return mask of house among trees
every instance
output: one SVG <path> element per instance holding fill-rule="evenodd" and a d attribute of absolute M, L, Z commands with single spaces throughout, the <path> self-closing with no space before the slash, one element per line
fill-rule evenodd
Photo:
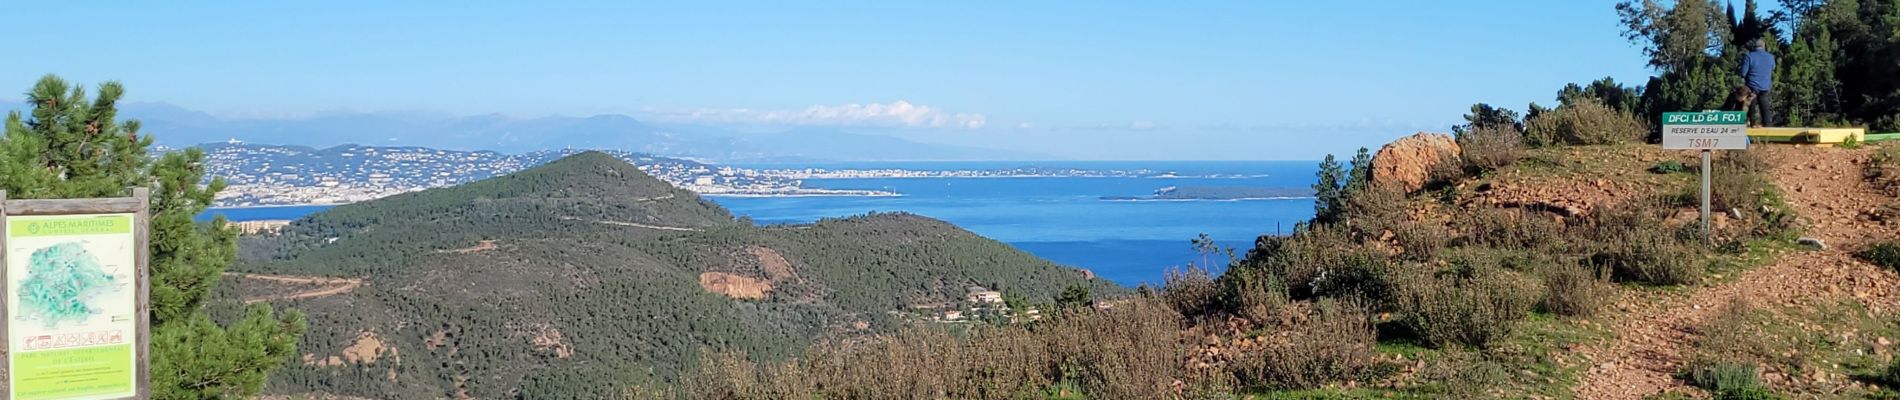
<path fill-rule="evenodd" d="M 972 304 L 999 304 L 1004 302 L 1000 291 L 995 291 L 979 286 L 969 286 L 968 299 Z"/>

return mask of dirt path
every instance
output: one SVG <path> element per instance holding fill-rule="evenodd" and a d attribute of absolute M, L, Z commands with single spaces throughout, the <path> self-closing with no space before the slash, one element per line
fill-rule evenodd
<path fill-rule="evenodd" d="M 314 289 L 280 295 L 248 297 L 243 300 L 243 304 L 249 304 L 267 301 L 294 300 L 317 298 L 347 293 L 363 285 L 365 280 L 354 278 L 339 278 L 304 276 L 265 275 L 260 274 L 232 273 L 227 272 L 223 275 L 244 279 L 274 282 L 279 283 L 303 285 L 320 285 L 321 287 Z"/>
<path fill-rule="evenodd" d="M 1644 301 L 1628 295 L 1618 304 L 1625 316 L 1611 323 L 1617 337 L 1609 344 L 1581 351 L 1591 363 L 1576 391 L 1578 399 L 1639 399 L 1649 395 L 1683 389 L 1685 384 L 1673 378 L 1685 361 L 1698 327 L 1723 306 L 1739 298 L 1758 306 L 1796 305 L 1805 300 L 1822 296 L 1852 295 L 1876 310 L 1890 310 L 1897 303 L 1894 289 L 1900 279 L 1890 272 L 1855 259 L 1850 252 L 1862 248 L 1870 238 L 1894 238 L 1894 227 L 1858 218 L 1862 205 L 1887 196 L 1872 190 L 1861 178 L 1862 165 L 1870 154 L 1867 150 L 1767 147 L 1752 151 L 1765 151 L 1775 167 L 1773 178 L 1791 205 L 1812 224 L 1806 236 L 1824 239 L 1829 246 L 1828 250 L 1787 253 L 1771 265 L 1747 271 L 1735 280 L 1646 304 L 1631 304 Z"/>
<path fill-rule="evenodd" d="M 592 220 L 591 222 L 609 225 L 632 227 L 660 230 L 691 232 L 699 232 L 704 230 L 700 228 L 653 225 L 629 222 L 602 220 Z M 580 218 L 568 217 L 561 217 L 565 220 L 584 220 Z"/>

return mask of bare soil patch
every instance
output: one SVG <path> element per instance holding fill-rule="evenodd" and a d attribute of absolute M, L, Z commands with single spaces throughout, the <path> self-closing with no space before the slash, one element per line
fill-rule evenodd
<path fill-rule="evenodd" d="M 1900 276 L 1852 257 L 1850 252 L 1877 238 L 1895 238 L 1895 226 L 1861 217 L 1864 206 L 1886 198 L 1859 177 L 1870 153 L 1860 150 L 1766 146 L 1751 150 L 1765 152 L 1774 166 L 1772 177 L 1789 203 L 1811 224 L 1807 235 L 1824 240 L 1831 246 L 1825 250 L 1786 253 L 1768 266 L 1745 271 L 1736 280 L 1649 300 L 1640 293 L 1628 292 L 1616 307 L 1622 316 L 1611 321 L 1616 338 L 1609 343 L 1580 351 L 1591 364 L 1576 391 L 1578 399 L 1638 399 L 1664 392 L 1694 392 L 1674 376 L 1683 366 L 1697 332 L 1723 305 L 1739 300 L 1758 305 L 1800 306 L 1806 303 L 1844 296 L 1858 300 L 1874 315 L 1888 315 L 1900 302 Z"/>

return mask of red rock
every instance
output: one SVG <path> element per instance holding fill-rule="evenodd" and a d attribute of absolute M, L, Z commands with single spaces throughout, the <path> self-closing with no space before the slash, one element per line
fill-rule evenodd
<path fill-rule="evenodd" d="M 1429 178 L 1430 171 L 1441 162 L 1458 158 L 1462 154 L 1459 145 L 1451 136 L 1441 133 L 1420 132 L 1394 141 L 1384 146 L 1375 154 L 1372 164 L 1372 179 L 1374 184 L 1390 188 L 1395 188 L 1409 193 L 1421 189 Z"/>

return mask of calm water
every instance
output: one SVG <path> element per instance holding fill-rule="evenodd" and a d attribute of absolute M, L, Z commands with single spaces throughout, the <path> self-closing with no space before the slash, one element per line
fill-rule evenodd
<path fill-rule="evenodd" d="M 904 194 L 899 197 L 712 198 L 715 202 L 760 223 L 800 223 L 877 211 L 905 211 L 944 220 L 1059 263 L 1090 269 L 1098 275 L 1126 285 L 1160 282 L 1164 269 L 1198 260 L 1189 240 L 1205 232 L 1222 245 L 1244 253 L 1256 236 L 1291 229 L 1294 223 L 1311 217 L 1311 199 L 1219 201 L 1102 201 L 1101 196 L 1143 196 L 1165 186 L 1195 186 L 1304 187 L 1310 185 L 1316 162 L 1293 162 L 1082 162 L 1042 163 L 952 162 L 917 163 L 773 164 L 741 165 L 749 167 L 898 168 L 920 170 L 996 169 L 1030 166 L 1064 168 L 1172 171 L 1181 176 L 1218 175 L 1232 178 L 967 178 L 807 179 L 804 186 L 840 189 L 885 189 Z M 212 210 L 234 220 L 291 219 L 328 208 L 320 206 Z"/>

